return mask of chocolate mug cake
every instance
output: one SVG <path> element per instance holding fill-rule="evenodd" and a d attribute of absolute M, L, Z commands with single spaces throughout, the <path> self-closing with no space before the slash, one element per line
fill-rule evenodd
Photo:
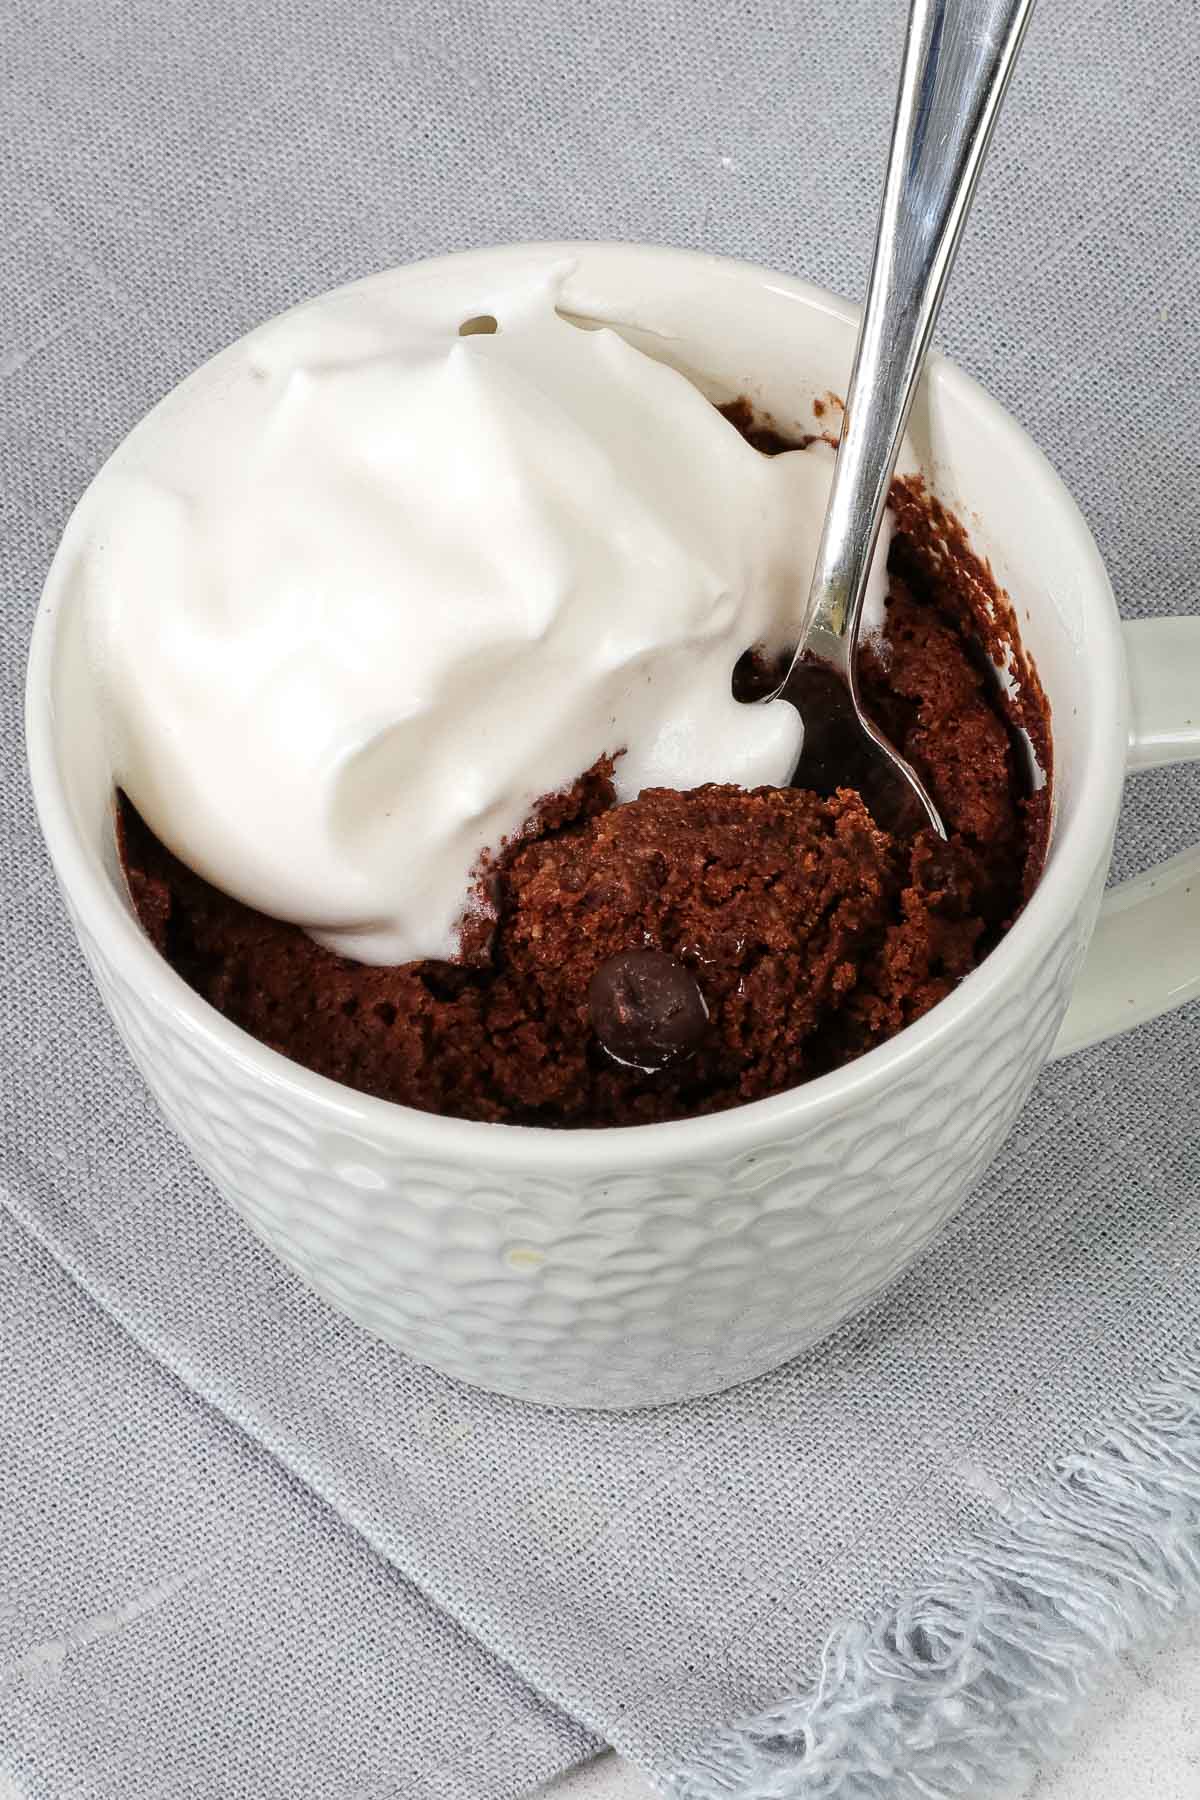
<path fill-rule="evenodd" d="M 120 524 L 98 592 L 100 663 L 114 672 L 121 856 L 140 922 L 182 979 L 241 1028 L 310 1069 L 399 1104 L 470 1119 L 557 1126 L 642 1124 L 711 1112 L 773 1094 L 855 1058 L 922 1015 L 972 970 L 1012 923 L 1037 878 L 1046 844 L 1050 763 L 1048 712 L 1007 603 L 956 521 L 912 478 L 894 483 L 859 676 L 867 709 L 927 782 L 950 835 L 888 833 L 849 787 L 819 794 L 790 785 L 797 722 L 787 705 L 737 706 L 731 688 L 782 648 L 799 603 L 833 454 L 817 435 L 790 443 L 744 401 L 716 408 L 684 378 L 606 332 L 583 332 L 559 317 L 545 294 L 515 293 L 438 345 L 414 378 L 387 318 L 356 319 L 318 344 L 319 308 L 248 360 L 246 384 L 268 395 L 237 496 L 203 470 L 160 532 L 168 574 L 209 529 L 222 545 L 210 589 L 185 595 L 183 644 L 213 682 L 219 653 L 244 654 L 254 680 L 231 670 L 247 756 L 222 788 L 194 755 L 185 799 L 170 761 L 209 693 L 171 642 L 170 586 L 122 613 Z M 303 823 L 307 792 L 268 734 L 306 613 L 318 608 L 360 652 L 374 630 L 364 592 L 392 632 L 365 678 L 375 712 L 330 773 L 310 835 L 250 843 L 251 804 L 273 795 Z M 370 481 L 335 516 L 337 553 L 316 600 L 301 555 L 324 556 L 321 509 L 370 462 L 395 454 L 388 481 L 414 479 L 422 426 L 442 474 L 474 492 L 503 475 L 505 512 L 486 494 L 505 552 L 438 542 L 411 509 L 386 518 Z M 503 758 L 525 759 L 505 817 L 469 744 L 474 724 Z M 359 674 L 309 659 L 301 688 L 320 715 Z M 249 491 L 268 517 L 254 567 L 268 597 L 229 565 L 250 540 L 239 512 Z M 445 619 L 412 608 L 404 584 L 447 559 Z M 484 595 L 517 608 L 491 652 L 503 693 L 491 701 Z M 145 698 L 146 630 L 163 632 L 161 696 Z M 542 760 L 525 746 L 525 718 L 566 720 Z M 446 714 L 464 732 L 463 769 L 439 765 Z M 360 567 L 380 547 L 398 558 L 398 602 L 375 565 Z M 685 448 L 712 464 L 694 493 L 680 459 Z M 465 445 L 464 422 L 490 425 L 501 447 Z M 714 755 L 706 742 L 705 681 L 727 689 L 711 710 Z M 354 918 L 339 853 L 367 897 Z M 451 646 L 436 668 L 422 648 L 426 631 Z M 657 430 L 656 462 L 623 472 Z M 377 385 L 390 356 L 399 368 L 395 392 Z M 306 462 L 319 426 L 328 468 Z M 147 527 L 131 513 L 125 562 Z M 211 720 L 186 749 L 213 744 Z M 733 522 L 708 523 L 721 497 Z M 327 917 L 309 898 L 325 882 Z"/>

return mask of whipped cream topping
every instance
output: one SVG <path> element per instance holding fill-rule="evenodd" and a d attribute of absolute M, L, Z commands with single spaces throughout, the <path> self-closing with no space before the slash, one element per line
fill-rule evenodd
<path fill-rule="evenodd" d="M 432 317 L 375 285 L 318 300 L 262 328 L 187 384 L 127 444 L 91 490 L 77 569 L 110 720 L 116 777 L 152 828 L 179 857 L 221 889 L 356 959 L 380 964 L 451 956 L 482 858 L 521 830 L 535 805 L 611 753 L 621 801 L 652 785 L 784 783 L 800 754 L 801 722 L 788 704 L 742 706 L 731 697 L 731 670 L 746 647 L 786 645 L 806 597 L 834 459 L 826 444 L 769 458 L 754 450 L 685 376 L 604 328 L 583 328 L 555 311 L 556 283 L 542 276 L 514 281 L 485 296 L 490 318 Z M 886 542 L 877 553 L 868 611 L 881 613 Z"/>

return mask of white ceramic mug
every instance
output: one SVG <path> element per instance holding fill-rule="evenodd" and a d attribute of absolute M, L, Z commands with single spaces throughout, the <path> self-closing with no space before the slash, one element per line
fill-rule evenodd
<path fill-rule="evenodd" d="M 442 1119 L 361 1095 L 297 1066 L 244 1034 L 194 994 L 157 954 L 134 919 L 114 850 L 111 777 L 72 579 L 73 533 L 69 526 L 46 586 L 31 649 L 26 722 L 39 818 L 79 937 L 118 1028 L 164 1111 L 225 1197 L 298 1273 L 359 1323 L 448 1374 L 526 1400 L 618 1409 L 714 1392 L 778 1364 L 827 1332 L 901 1271 L 953 1213 L 998 1148 L 1045 1060 L 1141 1021 L 1200 992 L 1200 852 L 1193 851 L 1102 897 L 1125 770 L 1200 755 L 1200 619 L 1121 625 L 1100 556 L 1072 499 L 1030 438 L 964 373 L 934 357 L 913 419 L 912 446 L 932 488 L 961 518 L 1011 597 L 1051 702 L 1055 758 L 1055 817 L 1045 874 L 1019 921 L 981 966 L 922 1020 L 852 1064 L 782 1095 L 702 1119 L 638 1127 L 564 1132 Z M 432 289 L 465 318 L 487 310 L 489 277 L 520 264 L 573 263 L 563 302 L 575 314 L 620 323 L 638 343 L 700 377 L 716 398 L 748 394 L 788 430 L 813 429 L 812 397 L 845 389 L 857 315 L 849 305 L 797 281 L 734 261 L 629 245 L 547 245 L 476 251 L 372 277 L 396 298 Z M 169 431 L 179 392 L 137 429 Z M 191 381 L 212 379 L 219 357 Z"/>

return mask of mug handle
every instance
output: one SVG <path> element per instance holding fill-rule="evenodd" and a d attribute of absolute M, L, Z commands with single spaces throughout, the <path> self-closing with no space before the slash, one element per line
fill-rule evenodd
<path fill-rule="evenodd" d="M 1094 933 L 1051 1056 L 1059 1058 L 1156 1017 L 1200 995 L 1200 848 L 1199 844 L 1106 891 Z M 1123 627 L 1132 704 L 1128 772 L 1200 759 L 1200 616 L 1124 622 Z"/>

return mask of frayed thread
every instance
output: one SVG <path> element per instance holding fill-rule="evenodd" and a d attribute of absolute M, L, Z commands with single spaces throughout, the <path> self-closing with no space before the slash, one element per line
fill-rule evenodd
<path fill-rule="evenodd" d="M 673 1800 L 964 1800 L 966 1796 L 1003 1794 L 1066 1751 L 1082 1716 L 1129 1649 L 1154 1647 L 1181 1613 L 1200 1605 L 1200 1360 L 1175 1362 L 1101 1440 L 1064 1460 L 1048 1484 L 1013 1501 L 1001 1526 L 968 1542 L 902 1603 L 840 1631 L 827 1643 L 816 1687 L 713 1735 L 666 1786 Z"/>

